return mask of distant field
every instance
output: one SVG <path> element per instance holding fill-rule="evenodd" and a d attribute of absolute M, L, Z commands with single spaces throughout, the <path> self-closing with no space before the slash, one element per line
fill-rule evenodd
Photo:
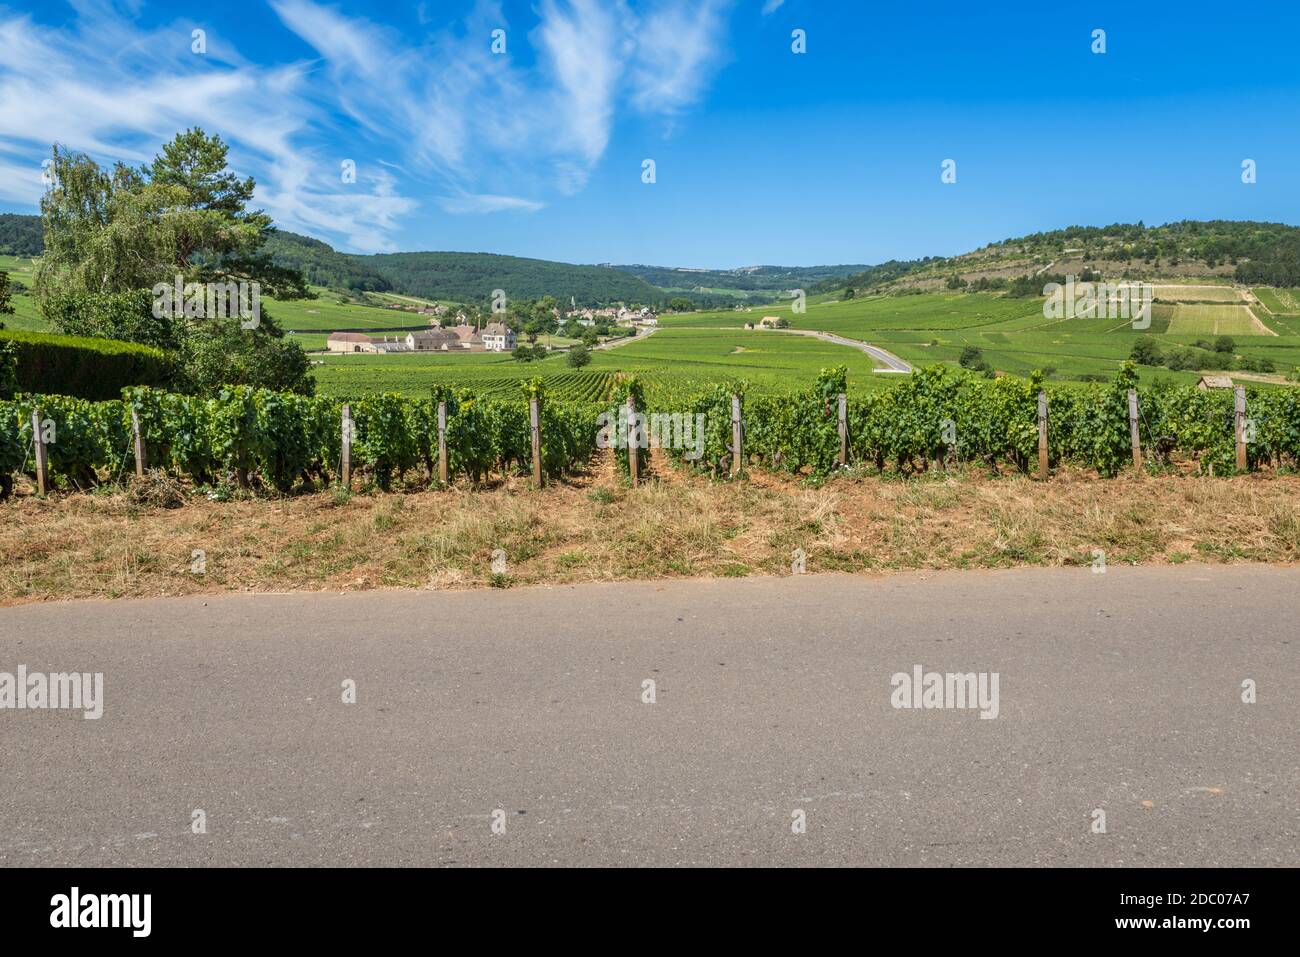
<path fill-rule="evenodd" d="M 1174 335 L 1212 335 L 1253 336 L 1265 334 L 1254 321 L 1248 309 L 1240 305 L 1180 304 L 1173 307 L 1173 312 L 1167 331 Z"/>
<path fill-rule="evenodd" d="M 1279 288 L 1256 288 L 1252 291 L 1268 311 L 1277 315 L 1300 315 L 1300 290 Z"/>
<path fill-rule="evenodd" d="M 330 331 L 342 329 L 391 330 L 405 326 L 428 326 L 429 317 L 401 310 L 357 304 L 342 304 L 323 296 L 314 300 L 292 300 L 282 301 L 266 298 L 264 307 L 282 328 L 304 331 Z"/>
<path fill-rule="evenodd" d="M 51 331 L 49 325 L 39 313 L 34 302 L 29 294 L 16 293 L 12 297 L 11 304 L 15 310 L 15 314 L 0 316 L 0 320 L 7 328 L 25 331 Z M 35 281 L 34 262 L 31 258 L 8 256 L 0 256 L 0 271 L 8 273 L 11 282 L 18 281 L 30 289 Z"/>
<path fill-rule="evenodd" d="M 1223 302 L 1239 302 L 1243 299 L 1240 291 L 1230 286 L 1204 285 L 1154 285 L 1154 295 L 1158 300 L 1173 302 L 1202 302 L 1206 301 Z"/>
<path fill-rule="evenodd" d="M 556 394 L 584 398 L 605 396 L 618 371 L 642 375 L 653 392 L 672 396 L 735 378 L 748 380 L 757 392 L 777 392 L 812 382 L 821 367 L 848 365 L 852 390 L 878 388 L 893 380 L 872 373 L 872 361 L 860 351 L 810 338 L 742 329 L 766 315 L 782 316 L 796 329 L 829 332 L 881 346 L 914 364 L 956 363 L 965 348 L 974 345 L 997 371 L 1021 376 L 1044 368 L 1056 382 L 1112 377 L 1141 335 L 1153 335 L 1181 345 L 1222 334 L 1234 337 L 1239 355 L 1271 360 L 1282 373 L 1300 365 L 1300 289 L 1256 288 L 1256 314 L 1277 336 L 1264 335 L 1231 285 L 1187 285 L 1159 284 L 1150 328 L 1136 331 L 1122 318 L 1047 319 L 1041 297 L 1019 299 L 993 294 L 934 293 L 835 300 L 832 296 L 810 297 L 806 312 L 795 313 L 789 300 L 753 308 L 661 316 L 661 331 L 645 340 L 594 354 L 591 365 L 575 372 L 560 355 L 526 365 L 502 355 L 312 356 L 321 393 L 352 396 L 380 390 L 422 394 L 434 383 L 457 383 L 485 394 L 516 395 L 519 380 L 541 375 Z M 425 327 L 427 316 L 368 305 L 339 303 L 326 291 L 316 300 L 267 301 L 267 310 L 306 351 L 323 350 L 328 330 L 351 328 L 398 336 L 398 327 Z M 12 329 L 49 330 L 28 295 L 14 296 L 17 313 L 2 320 Z M 31 260 L 0 256 L 0 268 L 29 287 L 34 279 Z M 1197 373 L 1143 370 L 1143 377 L 1195 382 Z M 383 301 L 410 301 L 409 297 L 381 294 Z"/>
<path fill-rule="evenodd" d="M 661 317 L 661 332 L 645 340 L 597 354 L 586 371 L 608 375 L 632 371 L 669 396 L 736 377 L 749 380 L 756 391 L 780 391 L 813 381 L 820 367 L 848 364 L 851 390 L 878 388 L 890 382 L 889 376 L 871 374 L 869 358 L 856 350 L 808 338 L 740 328 L 768 314 L 789 319 L 792 328 L 830 332 L 878 345 L 917 365 L 940 363 L 954 364 L 968 345 L 982 349 L 982 358 L 998 371 L 1023 376 L 1041 368 L 1059 383 L 1112 377 L 1129 355 L 1138 336 L 1155 335 L 1183 345 L 1218 334 L 1233 335 L 1239 354 L 1273 361 L 1280 371 L 1300 365 L 1300 330 L 1287 330 L 1275 316 L 1266 317 L 1280 336 L 1261 335 L 1243 304 L 1161 304 L 1154 308 L 1150 329 L 1136 331 L 1125 319 L 1046 319 L 1041 298 L 1015 299 L 995 295 L 933 294 L 810 302 L 806 312 L 795 314 L 788 302 L 738 313 L 734 310 Z M 571 380 L 562 377 L 571 372 L 560 356 L 522 366 L 504 357 L 372 357 L 331 357 L 316 372 L 322 391 L 339 395 L 376 388 L 419 392 L 435 381 L 456 382 L 486 391 L 513 392 L 519 379 L 540 374 L 563 390 Z M 1154 377 L 1175 382 L 1195 382 L 1199 373 L 1143 369 L 1144 381 Z"/>
<path fill-rule="evenodd" d="M 520 364 L 508 356 L 480 353 L 468 355 L 419 354 L 388 356 L 361 354 L 322 357 L 325 364 L 314 369 L 320 393 L 349 397 L 375 391 L 396 391 L 420 395 L 438 382 L 468 387 L 486 395 L 517 394 L 520 381 L 539 375 L 545 380 L 550 394 L 572 398 L 605 398 L 593 382 L 602 382 L 607 392 L 616 372 L 634 373 L 646 381 L 653 396 L 683 395 L 719 382 L 744 379 L 757 392 L 778 392 L 813 383 L 821 367 L 847 365 L 854 389 L 876 387 L 884 377 L 874 375 L 872 359 L 859 351 L 819 340 L 773 332 L 665 329 L 643 340 L 610 350 L 593 352 L 593 363 L 581 370 L 571 370 L 561 353 L 540 361 Z"/>

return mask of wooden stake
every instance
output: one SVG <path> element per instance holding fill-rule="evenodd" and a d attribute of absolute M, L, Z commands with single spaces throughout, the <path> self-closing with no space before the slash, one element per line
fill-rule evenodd
<path fill-rule="evenodd" d="M 739 395 L 732 395 L 732 477 L 740 474 L 742 470 L 742 434 L 741 399 Z"/>
<path fill-rule="evenodd" d="M 1132 457 L 1134 469 L 1140 473 L 1142 469 L 1142 457 L 1140 440 L 1137 391 L 1131 388 L 1128 392 L 1128 409 Z"/>
<path fill-rule="evenodd" d="M 1040 391 L 1038 398 L 1038 443 L 1039 477 L 1044 480 L 1049 477 L 1048 452 L 1048 399 L 1045 391 Z"/>
<path fill-rule="evenodd" d="M 530 398 L 530 427 L 532 447 L 533 477 L 536 488 L 543 488 L 544 480 L 542 468 L 541 448 L 540 399 L 535 396 Z"/>
<path fill-rule="evenodd" d="M 848 440 L 847 411 L 847 395 L 842 393 L 838 397 L 838 433 L 840 446 L 838 462 L 842 466 L 847 465 Z"/>
<path fill-rule="evenodd" d="M 438 404 L 437 411 L 439 479 L 443 485 L 449 484 L 449 465 L 447 453 L 446 434 L 446 402 L 441 400 Z"/>
<path fill-rule="evenodd" d="M 134 441 L 134 448 L 136 471 L 136 478 L 143 479 L 146 466 L 145 453 L 137 411 L 132 409 L 131 416 Z"/>
<path fill-rule="evenodd" d="M 344 487 L 350 490 L 351 480 L 351 449 L 353 428 L 349 404 L 344 404 L 342 408 L 341 436 L 342 440 L 342 480 Z"/>
<path fill-rule="evenodd" d="M 1244 386 L 1234 386 L 1234 411 L 1236 443 L 1236 467 L 1239 472 L 1245 472 L 1248 467 L 1245 433 L 1246 427 L 1246 395 Z"/>
<path fill-rule="evenodd" d="M 33 409 L 32 418 L 33 437 L 36 469 L 37 476 L 38 494 L 43 497 L 47 491 L 47 452 L 41 434 L 41 422 L 39 409 Z"/>
<path fill-rule="evenodd" d="M 626 434 L 630 479 L 632 487 L 636 488 L 639 484 L 639 444 L 637 440 L 636 415 L 635 398 L 630 394 L 627 399 L 627 430 Z"/>

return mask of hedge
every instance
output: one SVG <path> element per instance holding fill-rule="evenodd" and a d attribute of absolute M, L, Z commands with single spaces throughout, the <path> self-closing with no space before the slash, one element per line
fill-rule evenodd
<path fill-rule="evenodd" d="M 17 352 L 17 391 L 36 394 L 45 393 L 68 395 L 86 399 L 105 400 L 119 397 L 124 387 L 138 385 L 162 386 L 171 381 L 173 362 L 162 350 L 120 341 L 8 330 L 0 330 L 0 343 L 11 342 Z"/>

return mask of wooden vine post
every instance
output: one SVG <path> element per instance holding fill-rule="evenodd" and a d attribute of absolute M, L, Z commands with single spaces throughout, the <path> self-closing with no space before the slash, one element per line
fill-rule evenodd
<path fill-rule="evenodd" d="M 741 400 L 739 395 L 733 393 L 732 400 L 732 463 L 731 476 L 738 476 L 742 470 L 742 437 Z"/>
<path fill-rule="evenodd" d="M 1234 386 L 1234 414 L 1235 436 L 1236 467 L 1239 472 L 1245 472 L 1248 466 L 1246 444 L 1246 395 L 1244 386 Z"/>
<path fill-rule="evenodd" d="M 626 404 L 627 414 L 626 439 L 628 458 L 630 481 L 633 488 L 639 487 L 639 454 L 638 431 L 636 425 L 636 411 L 635 397 L 629 393 Z"/>
<path fill-rule="evenodd" d="M 838 462 L 840 466 L 847 466 L 848 453 L 847 397 L 847 395 L 841 392 L 838 396 L 838 425 L 839 451 Z"/>
<path fill-rule="evenodd" d="M 350 490 L 351 482 L 351 465 L 352 423 L 350 404 L 344 404 L 342 408 L 341 427 L 342 454 L 341 465 L 343 486 Z"/>
<path fill-rule="evenodd" d="M 1045 479 L 1049 478 L 1048 450 L 1048 400 L 1046 391 L 1040 390 L 1038 397 L 1038 469 L 1040 478 Z"/>
<path fill-rule="evenodd" d="M 446 401 L 439 401 L 437 409 L 439 480 L 444 486 L 449 484 L 449 466 L 447 454 L 446 429 Z"/>
<path fill-rule="evenodd" d="M 33 409 L 32 416 L 32 426 L 38 493 L 42 497 L 46 495 L 48 478 L 47 473 L 47 452 L 41 433 L 41 422 L 39 409 Z"/>
<path fill-rule="evenodd" d="M 136 477 L 142 480 L 146 467 L 146 461 L 139 420 L 137 411 L 133 408 L 131 413 L 134 447 Z"/>
<path fill-rule="evenodd" d="M 536 487 L 540 489 L 544 484 L 544 479 L 542 467 L 541 445 L 540 400 L 536 395 L 529 398 L 530 426 L 532 452 L 533 480 Z"/>
<path fill-rule="evenodd" d="M 1128 394 L 1128 411 L 1132 457 L 1134 469 L 1140 473 L 1142 469 L 1142 457 L 1140 439 L 1138 405 L 1138 395 L 1136 389 L 1129 389 Z"/>

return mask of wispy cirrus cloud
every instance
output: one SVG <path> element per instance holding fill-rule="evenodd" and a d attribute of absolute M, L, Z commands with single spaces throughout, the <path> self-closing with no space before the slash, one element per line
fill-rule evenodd
<path fill-rule="evenodd" d="M 379 135 L 387 132 L 409 144 L 417 160 L 446 180 L 452 193 L 519 199 L 511 208 L 534 209 L 552 197 L 580 190 L 607 148 L 615 119 L 621 107 L 670 118 L 697 100 L 722 61 L 722 36 L 730 0 L 647 0 L 636 5 L 620 0 L 540 0 L 532 28 L 515 27 L 495 0 L 478 0 L 465 18 L 416 43 L 398 31 L 311 0 L 271 0 L 283 23 L 318 52 L 337 99 L 357 122 Z M 506 53 L 493 53 L 489 39 L 494 29 L 506 31 Z M 486 201 L 452 207 L 485 212 L 506 207 Z"/>
<path fill-rule="evenodd" d="M 466 193 L 454 196 L 440 197 L 438 203 L 446 211 L 454 213 L 486 213 L 506 211 L 520 211 L 533 212 L 542 208 L 542 203 L 516 197 L 487 194 L 470 194 Z"/>
<path fill-rule="evenodd" d="M 308 76 L 300 64 L 260 66 L 246 62 L 217 33 L 209 33 L 207 53 L 191 53 L 193 23 L 183 22 L 144 31 L 108 4 L 82 3 L 70 26 L 53 30 L 27 16 L 0 14 L 0 197 L 14 203 L 36 203 L 42 191 L 41 165 L 54 143 L 93 155 L 102 162 L 146 163 L 180 130 L 196 125 L 219 134 L 231 145 L 231 165 L 258 178 L 257 200 L 283 227 L 337 237 L 350 246 L 367 251 L 389 248 L 397 217 L 415 208 L 415 201 L 396 194 L 391 181 L 358 175 L 358 183 L 345 189 L 338 175 L 338 163 L 313 145 L 312 129 L 323 117 L 307 94 Z"/>
<path fill-rule="evenodd" d="M 462 16 L 427 32 L 410 31 L 311 0 L 268 0 L 280 23 L 314 52 L 305 62 L 255 63 L 219 30 L 209 29 L 206 55 L 190 54 L 191 29 L 204 24 L 182 20 L 144 30 L 134 13 L 97 0 L 77 0 L 74 19 L 57 29 L 0 8 L 0 200 L 33 204 L 41 194 L 40 163 L 55 142 L 110 162 L 146 163 L 177 131 L 196 124 L 230 142 L 232 165 L 258 179 L 257 202 L 287 228 L 322 236 L 358 251 L 384 251 L 421 201 L 455 215 L 532 212 L 581 189 L 607 150 L 620 111 L 663 120 L 667 131 L 701 96 L 722 60 L 727 0 L 539 0 L 527 23 L 512 23 L 497 0 L 476 0 Z M 489 36 L 497 28 L 507 31 L 507 53 L 493 54 Z M 343 183 L 338 171 L 344 159 L 356 161 L 356 182 Z M 429 5 L 418 19 L 428 27 L 445 14 Z"/>

